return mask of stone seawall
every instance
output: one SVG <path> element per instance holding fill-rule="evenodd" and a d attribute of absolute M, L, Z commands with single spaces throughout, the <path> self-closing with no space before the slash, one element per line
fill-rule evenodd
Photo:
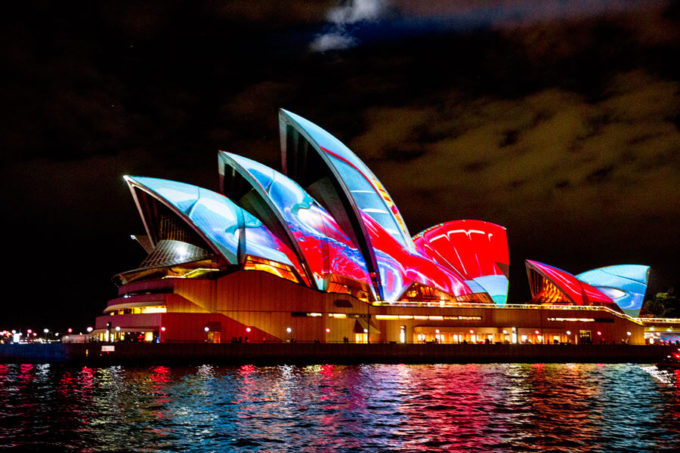
<path fill-rule="evenodd" d="M 347 363 L 487 363 L 491 362 L 510 363 L 522 362 L 537 363 L 655 363 L 667 356 L 676 347 L 664 346 L 603 345 L 514 345 L 502 344 L 480 345 L 418 344 L 325 344 L 303 343 L 213 344 L 198 343 L 156 344 L 120 343 L 105 345 L 99 343 L 73 344 L 22 344 L 0 345 L 0 363 L 54 363 L 115 364 L 187 364 L 210 363 L 242 364 Z"/>

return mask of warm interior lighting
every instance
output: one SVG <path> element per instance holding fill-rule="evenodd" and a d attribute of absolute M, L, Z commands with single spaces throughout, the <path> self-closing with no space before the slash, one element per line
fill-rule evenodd
<path fill-rule="evenodd" d="M 290 266 L 275 261 L 267 260 L 249 255 L 246 258 L 243 270 L 254 270 L 266 272 L 296 283 L 300 282 Z"/>
<path fill-rule="evenodd" d="M 548 317 L 547 319 L 548 321 L 561 322 L 595 322 L 595 318 L 558 318 Z"/>
<path fill-rule="evenodd" d="M 535 293 L 532 300 L 541 304 L 556 304 L 569 303 L 570 301 L 562 291 L 553 283 L 548 279 L 537 273 L 532 271 L 530 274 L 530 283 L 534 289 Z"/>
<path fill-rule="evenodd" d="M 148 306 L 146 307 L 141 307 L 141 313 L 145 314 L 146 313 L 164 313 L 168 312 L 166 306 Z"/>

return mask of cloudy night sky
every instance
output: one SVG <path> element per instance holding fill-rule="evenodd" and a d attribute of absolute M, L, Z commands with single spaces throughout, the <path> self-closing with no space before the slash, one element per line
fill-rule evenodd
<path fill-rule="evenodd" d="M 2 60 L 0 129 L 4 254 L 1 328 L 88 326 L 116 293 L 111 276 L 139 265 L 145 253 L 129 236 L 144 230 L 122 175 L 126 174 L 174 179 L 217 190 L 217 149 L 235 152 L 280 169 L 277 108 L 282 107 L 306 117 L 340 138 L 372 169 L 393 197 L 413 235 L 434 223 L 463 218 L 487 220 L 508 227 L 511 261 L 510 301 L 523 302 L 530 297 L 523 260 L 536 259 L 575 273 L 610 264 L 637 263 L 653 266 L 648 295 L 680 281 L 680 1 L 555 0 L 402 0 L 162 1 L 25 2 L 3 13 L 0 44 Z"/>

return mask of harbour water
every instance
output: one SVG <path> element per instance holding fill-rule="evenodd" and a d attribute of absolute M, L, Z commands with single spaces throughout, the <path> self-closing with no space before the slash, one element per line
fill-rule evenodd
<path fill-rule="evenodd" d="M 24 450 L 99 451 L 228 451 L 233 450 L 294 451 L 372 450 L 377 451 L 431 450 L 464 451 L 670 451 L 680 445 L 680 371 L 659 370 L 653 365 L 615 364 L 519 364 L 375 365 L 251 366 L 136 367 L 118 366 L 95 368 L 49 364 L 37 365 L 0 364 L 0 450 L 15 448 Z"/>

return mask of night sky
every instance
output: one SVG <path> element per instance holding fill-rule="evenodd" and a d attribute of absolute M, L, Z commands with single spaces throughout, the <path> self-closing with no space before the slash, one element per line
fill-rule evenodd
<path fill-rule="evenodd" d="M 2 311 L 0 328 L 83 328 L 93 322 L 116 292 L 111 276 L 139 265 L 145 253 L 129 236 L 144 230 L 122 175 L 169 178 L 217 190 L 217 149 L 244 155 L 280 169 L 277 108 L 283 107 L 310 119 L 340 138 L 376 173 L 393 197 L 413 235 L 435 223 L 464 218 L 491 221 L 508 227 L 511 259 L 510 301 L 521 302 L 530 297 L 523 260 L 536 259 L 575 273 L 606 265 L 634 262 L 653 266 L 648 294 L 680 282 L 680 2 L 667 1 L 462 0 L 458 1 L 366 0 L 352 2 L 318 1 L 155 1 L 24 2 L 3 11 L 0 30 L 0 145 L 2 152 L 0 203 L 3 209 Z"/>

